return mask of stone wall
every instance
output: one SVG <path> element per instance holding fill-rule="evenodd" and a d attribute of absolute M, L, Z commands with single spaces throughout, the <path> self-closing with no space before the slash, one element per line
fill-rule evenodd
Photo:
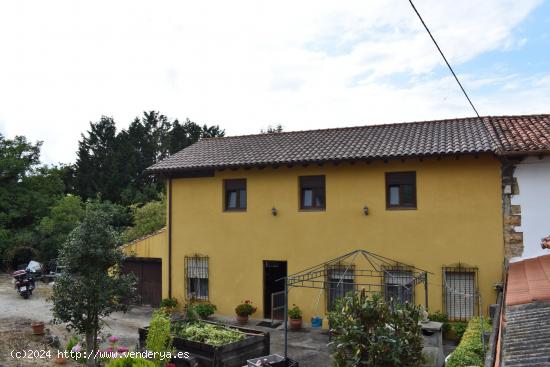
<path fill-rule="evenodd" d="M 520 189 L 517 180 L 514 176 L 514 172 L 518 161 L 509 161 L 504 163 L 503 162 L 502 175 L 503 208 L 504 222 L 504 252 L 506 261 L 507 261 L 514 257 L 521 257 L 524 249 L 523 240 L 523 233 L 515 228 L 521 226 L 521 206 L 517 204 L 512 204 L 512 195 L 519 195 Z"/>

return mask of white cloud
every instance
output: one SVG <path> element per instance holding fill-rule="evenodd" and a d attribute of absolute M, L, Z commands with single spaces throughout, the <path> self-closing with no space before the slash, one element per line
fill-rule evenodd
<path fill-rule="evenodd" d="M 44 158 L 51 162 L 73 160 L 78 138 L 91 120 L 97 120 L 102 114 L 113 115 L 122 128 L 142 110 L 156 109 L 172 117 L 188 117 L 200 123 L 218 123 L 231 134 L 255 132 L 269 124 L 282 123 L 286 130 L 472 115 L 450 78 L 437 79 L 432 74 L 441 64 L 441 59 L 406 1 L 244 1 L 157 2 L 139 1 L 35 1 L 1 2 L 0 7 L 0 117 L 7 134 L 23 134 L 32 139 L 44 140 Z M 526 41 L 514 35 L 513 30 L 540 2 L 533 0 L 439 1 L 417 0 L 417 5 L 453 64 L 465 63 L 486 51 L 521 47 Z M 502 89 L 477 100 L 483 113 L 539 112 L 549 101 L 536 91 L 548 91 L 547 85 L 517 77 L 508 81 L 516 93 L 530 99 L 524 103 L 509 104 L 511 98 Z M 468 76 L 465 82 L 473 88 L 501 85 L 501 76 Z M 412 82 L 400 87 L 383 79 L 398 74 L 410 75 Z"/>

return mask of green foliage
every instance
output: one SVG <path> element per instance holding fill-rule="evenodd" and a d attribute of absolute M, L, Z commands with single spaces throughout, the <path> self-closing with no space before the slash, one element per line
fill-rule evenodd
<path fill-rule="evenodd" d="M 176 307 L 178 302 L 176 298 L 166 298 L 162 299 L 159 306 L 162 308 L 168 307 L 169 308 L 174 308 Z"/>
<path fill-rule="evenodd" d="M 219 346 L 231 343 L 245 339 L 245 334 L 238 330 L 202 322 L 195 322 L 193 323 L 179 323 L 175 325 L 174 331 L 174 335 L 181 338 L 193 341 L 204 343 L 215 346 Z"/>
<path fill-rule="evenodd" d="M 214 304 L 207 302 L 203 302 L 205 303 L 198 303 L 194 305 L 191 306 L 194 312 L 200 316 L 201 318 L 205 319 L 214 314 L 217 309 L 217 308 Z"/>
<path fill-rule="evenodd" d="M 68 341 L 66 346 L 65 349 L 66 351 L 70 352 L 74 346 L 75 346 L 79 343 L 79 339 L 75 336 L 72 336 Z"/>
<path fill-rule="evenodd" d="M 155 360 L 156 366 L 162 366 L 164 361 L 160 359 L 161 357 L 161 353 L 172 352 L 172 341 L 169 316 L 163 312 L 158 310 L 154 312 L 148 331 L 146 342 L 146 349 L 151 352 L 157 352 L 157 357 Z"/>
<path fill-rule="evenodd" d="M 128 307 L 126 300 L 131 301 L 135 296 L 135 276 L 126 274 L 121 274 L 120 269 L 125 256 L 119 246 L 119 237 L 117 233 L 109 223 L 109 216 L 88 207 L 82 221 L 70 234 L 67 240 L 60 249 L 59 262 L 64 267 L 64 271 L 57 279 L 54 285 L 52 298 L 53 304 L 52 309 L 55 323 L 65 323 L 69 329 L 74 329 L 80 334 L 85 334 L 88 351 L 96 350 L 97 343 L 96 339 L 104 318 L 114 311 L 126 311 Z M 91 358 L 87 363 L 93 366 Z"/>
<path fill-rule="evenodd" d="M 432 314 L 429 314 L 428 318 L 432 321 L 440 322 L 444 325 L 442 325 L 442 329 L 443 333 L 447 333 L 451 328 L 447 314 L 442 313 L 439 311 L 437 311 Z"/>
<path fill-rule="evenodd" d="M 127 243 L 159 230 L 166 225 L 166 209 L 167 207 L 166 198 L 163 194 L 160 201 L 152 201 L 140 207 L 136 205 L 131 206 L 134 225 L 125 231 L 123 237 L 124 242 Z"/>
<path fill-rule="evenodd" d="M 407 303 L 402 305 L 396 304 L 392 306 L 387 303 L 378 294 L 368 298 L 363 291 L 361 294 L 352 294 L 337 300 L 334 311 L 329 314 L 331 330 L 334 336 L 330 345 L 335 366 L 342 367 L 365 365 L 374 367 L 381 366 L 420 366 L 423 360 L 422 355 L 422 342 L 421 329 L 418 323 L 422 313 L 419 308 Z"/>
<path fill-rule="evenodd" d="M 253 306 L 251 301 L 247 300 L 242 303 L 238 305 L 235 309 L 236 314 L 240 316 L 249 316 L 256 312 L 256 307 Z"/>
<path fill-rule="evenodd" d="M 458 346 L 451 356 L 445 366 L 451 367 L 484 366 L 484 354 L 482 339 L 482 327 L 479 316 L 470 320 L 462 338 Z M 491 331 L 491 324 L 484 318 L 483 329 L 486 331 Z"/>
<path fill-rule="evenodd" d="M 290 319 L 301 319 L 302 317 L 302 311 L 298 306 L 294 305 L 293 306 L 293 307 L 288 310 L 288 315 Z"/>
<path fill-rule="evenodd" d="M 464 322 L 453 322 L 450 327 L 454 332 L 458 340 L 461 340 L 467 328 L 467 326 L 468 324 Z"/>
<path fill-rule="evenodd" d="M 116 358 L 111 360 L 106 366 L 109 367 L 154 367 L 157 365 L 152 362 L 142 358 L 132 357 L 128 356 L 123 358 Z"/>
<path fill-rule="evenodd" d="M 273 125 L 269 125 L 266 130 L 261 129 L 260 133 L 265 134 L 278 133 L 283 132 L 284 129 L 282 125 L 280 124 L 279 124 L 272 126 Z"/>

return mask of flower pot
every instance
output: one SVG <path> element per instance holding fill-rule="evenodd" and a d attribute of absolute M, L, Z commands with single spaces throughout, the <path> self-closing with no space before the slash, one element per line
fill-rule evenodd
<path fill-rule="evenodd" d="M 244 325 L 248 323 L 249 316 L 248 315 L 240 316 L 242 315 L 237 315 L 236 320 L 237 318 L 237 323 L 241 325 Z"/>
<path fill-rule="evenodd" d="M 63 365 L 67 363 L 67 359 L 63 357 L 57 357 L 54 359 L 54 363 L 58 365 Z"/>
<path fill-rule="evenodd" d="M 296 331 L 296 330 L 300 330 L 302 327 L 302 318 L 296 319 L 292 319 L 291 317 L 290 322 L 290 329 Z"/>
<path fill-rule="evenodd" d="M 36 335 L 43 335 L 44 333 L 44 323 L 42 322 L 35 322 L 37 323 L 32 323 L 31 326 L 33 330 L 33 334 Z"/>

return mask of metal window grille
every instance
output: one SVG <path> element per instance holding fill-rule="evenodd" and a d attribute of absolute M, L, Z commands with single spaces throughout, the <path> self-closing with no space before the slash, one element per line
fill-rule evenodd
<path fill-rule="evenodd" d="M 340 264 L 332 265 L 326 269 L 325 289 L 326 301 L 326 307 L 328 311 L 333 311 L 336 303 L 336 300 L 345 296 L 349 293 L 355 291 L 355 281 L 354 266 L 349 264 L 341 263 Z"/>
<path fill-rule="evenodd" d="M 412 270 L 404 267 L 393 267 L 395 268 L 384 269 L 384 297 L 387 302 L 391 301 L 399 303 L 414 303 L 414 295 L 415 281 Z"/>
<path fill-rule="evenodd" d="M 209 301 L 209 261 L 208 257 L 195 255 L 197 256 L 185 257 L 185 280 L 187 300 L 198 300 Z"/>
<path fill-rule="evenodd" d="M 477 305 L 478 292 L 477 285 L 477 268 L 464 267 L 460 265 L 456 267 L 443 267 L 443 291 L 444 305 L 446 312 L 450 320 L 464 321 L 468 320 L 478 314 Z"/>

